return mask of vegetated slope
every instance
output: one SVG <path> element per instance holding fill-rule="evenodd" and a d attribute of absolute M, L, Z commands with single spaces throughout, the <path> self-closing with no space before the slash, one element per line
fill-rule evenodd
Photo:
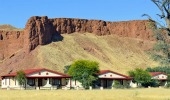
<path fill-rule="evenodd" d="M 40 66 L 44 66 L 49 68 L 51 69 L 55 69 L 62 72 L 64 67 L 65 66 L 70 64 L 74 61 L 80 59 L 84 59 L 93 60 L 99 62 L 100 68 L 101 69 L 108 69 L 126 74 L 129 70 L 139 67 L 141 68 L 145 68 L 149 66 L 154 66 L 158 64 L 154 62 L 150 59 L 145 50 L 151 47 L 153 43 L 150 42 L 152 41 L 143 41 L 138 39 L 123 37 L 119 37 L 115 35 L 98 36 L 91 34 L 87 33 L 83 34 L 73 33 L 75 34 L 63 34 L 63 40 L 58 42 L 53 42 L 50 44 L 42 46 L 40 46 L 36 49 L 38 49 L 37 58 Z"/>
<path fill-rule="evenodd" d="M 29 53 L 27 53 L 22 49 L 17 52 L 16 52 L 8 58 L 4 59 L 0 64 L 0 75 L 3 75 L 8 73 L 11 71 L 15 71 L 19 70 L 24 69 L 39 67 L 43 67 L 63 72 L 64 66 L 69 65 L 74 61 L 80 59 L 84 59 L 96 61 L 99 63 L 100 69 L 108 69 L 122 73 L 127 74 L 127 70 L 128 71 L 135 68 L 145 68 L 149 66 L 153 67 L 158 64 L 154 62 L 148 57 L 150 57 L 145 50 L 146 50 L 152 47 L 153 41 L 146 41 L 134 38 L 122 37 L 115 35 L 96 36 L 96 35 L 89 33 L 83 33 L 85 34 L 78 33 L 75 33 L 71 34 L 62 34 L 63 38 L 63 40 L 55 42 L 53 42 L 47 45 L 39 45 L 39 46 Z"/>

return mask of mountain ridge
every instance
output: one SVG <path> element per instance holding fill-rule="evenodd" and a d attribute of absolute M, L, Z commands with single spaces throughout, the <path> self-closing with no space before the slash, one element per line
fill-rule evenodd
<path fill-rule="evenodd" d="M 20 69 L 24 69 L 36 67 L 49 67 L 47 68 L 58 70 L 62 72 L 64 66 L 69 64 L 73 61 L 79 59 L 86 59 L 95 60 L 100 63 L 101 69 L 107 69 L 121 71 L 124 73 L 129 70 L 138 67 L 145 68 L 148 66 L 153 66 L 157 64 L 148 57 L 145 51 L 151 49 L 152 45 L 154 44 L 154 40 L 152 36 L 152 30 L 147 27 L 149 20 L 142 20 L 114 22 L 108 22 L 100 20 L 73 19 L 67 18 L 58 18 L 50 19 L 46 16 L 42 17 L 36 16 L 32 16 L 28 21 L 24 30 L 16 31 L 1 30 L 0 33 L 0 50 L 0 66 L 2 74 L 8 73 L 11 70 L 16 71 Z"/>

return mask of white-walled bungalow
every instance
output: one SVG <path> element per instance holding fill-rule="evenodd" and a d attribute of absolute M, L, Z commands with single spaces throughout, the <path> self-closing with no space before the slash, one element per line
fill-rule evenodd
<path fill-rule="evenodd" d="M 33 69 L 23 70 L 26 76 L 26 83 L 25 88 L 28 89 L 48 89 L 46 88 L 52 89 L 56 89 L 60 87 L 64 86 L 68 83 L 67 82 L 66 80 L 70 78 L 70 76 L 65 74 L 61 73 L 51 70 L 43 68 L 39 68 L 37 69 Z M 20 84 L 19 86 L 18 82 L 15 77 L 16 77 L 17 73 L 15 72 L 13 73 L 12 73 L 5 75 L 1 76 L 2 79 L 1 84 L 1 88 L 3 89 L 7 88 L 14 89 L 18 89 L 20 88 Z"/>
<path fill-rule="evenodd" d="M 100 70 L 98 74 L 97 72 L 98 78 L 98 79 L 96 83 L 95 84 L 94 88 L 102 88 L 100 87 L 105 88 L 111 88 L 113 85 L 115 81 L 121 82 L 119 83 L 123 85 L 126 84 L 130 85 L 130 83 L 132 79 L 131 77 L 125 75 L 109 70 Z M 73 88 L 81 88 L 81 89 L 83 88 L 80 82 L 76 80 L 69 80 L 67 85 L 65 86 L 70 88 L 70 86 Z"/>
<path fill-rule="evenodd" d="M 168 77 L 166 73 L 162 72 L 150 72 L 150 74 L 153 80 L 154 79 L 155 79 L 159 81 L 159 85 L 161 86 L 165 86 L 167 82 L 167 77 Z"/>
<path fill-rule="evenodd" d="M 151 77 L 151 79 L 154 79 L 158 81 L 159 82 L 159 86 L 165 86 L 167 83 L 167 74 L 166 74 L 163 72 L 149 72 L 149 73 Z M 135 83 L 131 82 L 130 86 L 133 87 L 137 87 L 137 83 Z"/>
<path fill-rule="evenodd" d="M 104 88 L 111 88 L 113 85 L 115 81 L 121 82 L 120 83 L 121 85 L 125 85 L 126 84 L 130 85 L 130 83 L 132 79 L 131 77 L 118 73 L 110 70 L 101 70 L 98 74 L 98 79 L 99 77 L 98 84 L 97 85 Z"/>

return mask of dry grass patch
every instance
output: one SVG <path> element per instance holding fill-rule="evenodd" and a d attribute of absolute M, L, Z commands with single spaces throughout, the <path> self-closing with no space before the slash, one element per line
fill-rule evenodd
<path fill-rule="evenodd" d="M 58 100 L 56 99 L 61 100 L 169 100 L 170 98 L 170 89 L 158 88 L 151 88 L 147 89 L 122 89 L 104 90 L 0 90 L 0 100 Z"/>

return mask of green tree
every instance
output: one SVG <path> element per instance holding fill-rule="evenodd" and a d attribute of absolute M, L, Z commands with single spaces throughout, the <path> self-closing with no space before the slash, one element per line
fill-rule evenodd
<path fill-rule="evenodd" d="M 73 63 L 69 69 L 68 72 L 68 74 L 72 76 L 74 80 L 77 80 L 82 83 L 82 86 L 86 89 L 93 85 L 93 82 L 97 80 L 97 75 L 95 74 L 99 72 L 99 66 L 97 62 L 86 60 L 78 60 L 74 62 Z"/>
<path fill-rule="evenodd" d="M 159 66 L 157 67 L 152 67 L 154 68 L 149 67 L 145 70 L 147 71 L 150 72 L 163 72 L 167 74 L 170 74 L 170 67 L 166 66 L 166 67 Z"/>
<path fill-rule="evenodd" d="M 157 41 L 150 53 L 151 53 L 152 58 L 156 61 L 160 62 L 161 66 L 170 66 L 170 0 L 151 0 L 158 8 L 160 10 L 160 14 L 157 14 L 160 19 L 158 23 L 158 21 L 153 20 L 148 14 L 144 14 L 143 16 L 148 16 L 149 19 L 151 23 L 150 25 L 151 25 L 153 30 L 155 34 L 155 37 Z M 159 23 L 160 22 L 163 22 L 163 24 Z"/>
<path fill-rule="evenodd" d="M 17 72 L 16 78 L 21 88 L 23 86 L 25 89 L 26 81 L 26 77 L 24 71 L 21 70 Z"/>
<path fill-rule="evenodd" d="M 133 81 L 136 83 L 137 83 L 138 86 L 142 86 L 140 85 L 145 84 L 151 81 L 151 77 L 149 73 L 149 72 L 146 71 L 142 69 L 138 68 L 134 69 L 136 70 L 132 70 L 128 72 L 129 76 L 133 77 Z"/>
<path fill-rule="evenodd" d="M 166 87 L 169 88 L 170 88 L 170 74 L 169 73 L 167 79 L 167 83 Z"/>

